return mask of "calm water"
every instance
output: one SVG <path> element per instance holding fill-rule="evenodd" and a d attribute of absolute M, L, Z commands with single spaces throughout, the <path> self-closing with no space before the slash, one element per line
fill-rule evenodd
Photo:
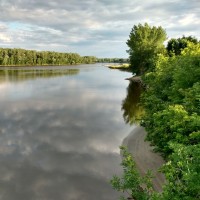
<path fill-rule="evenodd" d="M 104 200 L 116 200 L 119 194 L 110 187 L 109 180 L 113 174 L 119 174 L 121 170 L 119 164 L 121 161 L 118 147 L 133 128 L 124 122 L 124 117 L 127 122 L 127 110 L 128 112 L 127 98 L 131 99 L 127 93 L 126 87 L 130 90 L 129 82 L 124 79 L 132 75 L 129 73 L 116 70 L 111 70 L 99 64 L 94 65 L 86 65 L 71 67 L 37 67 L 37 71 L 30 67 L 0 71 L 0 200 Z"/>

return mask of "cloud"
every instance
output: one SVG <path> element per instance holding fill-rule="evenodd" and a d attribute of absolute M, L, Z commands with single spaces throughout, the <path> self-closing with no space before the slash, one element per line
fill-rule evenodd
<path fill-rule="evenodd" d="M 11 37 L 8 36 L 4 33 L 0 33 L 0 41 L 4 43 L 10 43 L 12 41 Z"/>
<path fill-rule="evenodd" d="M 120 1 L 112 0 L 88 0 L 84 1 L 72 0 L 58 0 L 44 1 L 36 0 L 32 1 L 24 0 L 1 0 L 0 13 L 0 24 L 6 24 L 7 28 L 1 39 L 1 46 L 14 47 L 43 50 L 54 50 L 64 52 L 69 52 L 73 51 L 85 55 L 94 55 L 98 57 L 127 57 L 126 50 L 126 41 L 133 25 L 140 23 L 148 22 L 151 25 L 160 25 L 167 30 L 169 37 L 176 37 L 193 33 L 194 36 L 199 37 L 200 3 L 198 0 L 192 0 L 188 2 L 187 0 L 155 1 L 136 1 L 124 0 Z M 17 26 L 13 27 L 12 23 L 17 23 Z M 188 26 L 191 30 L 185 31 Z M 196 24 L 192 23 L 194 19 Z M 105 52 L 101 49 L 106 49 Z"/>
<path fill-rule="evenodd" d="M 122 73 L 118 71 L 112 72 L 106 68 L 103 70 L 97 66 L 95 69 L 94 66 L 82 68 L 76 77 L 72 76 L 53 77 L 46 79 L 40 78 L 39 74 L 37 80 L 31 79 L 24 81 L 16 78 L 14 82 L 0 84 L 0 101 L 1 105 L 0 112 L 0 186 L 0 199 L 8 200 L 19 199 L 36 199 L 53 200 L 58 199 L 62 200 L 67 199 L 71 200 L 76 199 L 90 200 L 95 199 L 109 200 L 118 199 L 118 194 L 111 187 L 108 182 L 113 174 L 118 174 L 121 172 L 119 151 L 118 147 L 131 128 L 126 126 L 123 121 L 120 105 L 126 94 L 125 89 L 128 83 L 127 81 L 119 81 L 129 75 L 128 73 Z"/>

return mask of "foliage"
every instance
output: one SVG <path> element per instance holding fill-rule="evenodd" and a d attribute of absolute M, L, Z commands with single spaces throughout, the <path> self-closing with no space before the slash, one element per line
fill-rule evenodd
<path fill-rule="evenodd" d="M 184 97 L 183 102 L 184 107 L 186 107 L 189 112 L 192 113 L 194 112 L 198 114 L 199 116 L 200 114 L 200 82 L 195 82 L 197 83 L 194 83 L 192 87 L 184 90 L 185 91 L 181 90 L 180 91 Z"/>
<path fill-rule="evenodd" d="M 156 26 L 150 27 L 146 22 L 144 25 L 140 24 L 134 26 L 131 31 L 128 39 L 127 42 L 129 49 L 127 52 L 129 53 L 130 63 L 134 72 L 140 75 L 149 70 L 151 70 L 155 63 L 158 54 L 162 53 L 162 55 L 165 51 L 165 48 L 163 44 L 163 43 L 167 38 L 165 30 L 161 27 L 154 27 Z"/>
<path fill-rule="evenodd" d="M 182 105 L 169 105 L 166 109 L 157 112 L 153 114 L 151 122 L 154 125 L 151 128 L 147 127 L 148 135 L 147 139 L 151 140 L 152 144 L 156 145 L 158 150 L 162 152 L 166 155 L 168 155 L 172 152 L 169 146 L 169 141 L 174 141 L 180 143 L 189 144 L 193 144 L 199 142 L 197 139 L 191 138 L 190 137 L 191 134 L 200 130 L 200 118 L 196 113 L 192 113 L 191 115 L 186 111 Z"/>
<path fill-rule="evenodd" d="M 184 55 L 199 56 L 200 52 L 200 43 L 198 43 L 194 45 L 193 43 L 189 42 L 188 41 L 187 48 L 186 48 L 180 53 L 183 55 Z"/>
<path fill-rule="evenodd" d="M 186 48 L 188 46 L 188 42 L 195 44 L 199 43 L 198 42 L 198 41 L 195 37 L 189 36 L 188 37 L 184 36 L 181 38 L 176 38 L 178 39 L 173 38 L 168 41 L 167 46 L 167 48 L 166 46 L 169 55 L 172 56 L 173 54 L 178 55 L 180 55 L 182 50 Z"/>
<path fill-rule="evenodd" d="M 120 147 L 122 155 L 122 162 L 121 164 L 123 168 L 123 174 L 121 178 L 117 176 L 116 175 L 112 177 L 111 183 L 114 189 L 121 192 L 125 193 L 130 197 L 136 200 L 148 200 L 151 195 L 152 191 L 153 191 L 152 186 L 151 180 L 152 176 L 150 172 L 147 172 L 142 178 L 139 174 L 139 173 L 136 168 L 136 165 L 133 159 L 131 154 L 127 152 L 126 148 L 122 147 Z M 121 197 L 121 199 L 125 199 L 125 197 Z"/>
<path fill-rule="evenodd" d="M 197 144 L 199 141 L 198 131 L 200 130 L 200 118 L 199 114 L 200 102 L 200 98 L 199 94 L 200 88 L 200 44 L 195 45 L 190 43 L 188 47 L 184 49 L 184 50 L 180 56 L 166 58 L 161 55 L 157 63 L 155 72 L 147 73 L 144 79 L 149 88 L 143 96 L 143 101 L 146 114 L 144 118 L 144 122 L 148 135 L 147 139 L 157 146 L 159 151 L 162 151 L 167 157 L 170 153 L 168 142 L 172 140 L 184 144 Z"/>
<path fill-rule="evenodd" d="M 167 181 L 161 194 L 154 194 L 156 199 L 166 200 L 175 199 L 195 200 L 200 198 L 200 176 L 199 178 L 200 167 L 200 101 L 200 43 L 195 44 L 188 41 L 186 49 L 185 47 L 178 56 L 164 57 L 162 54 L 157 61 L 155 71 L 146 74 L 143 79 L 148 86 L 148 88 L 143 95 L 142 99 L 145 110 L 144 125 L 148 133 L 147 139 L 151 141 L 152 144 L 157 146 L 157 150 L 161 151 L 168 161 L 166 165 L 163 168 Z"/>
<path fill-rule="evenodd" d="M 164 186 L 163 191 L 161 194 L 157 194 L 157 198 L 155 199 L 162 200 L 172 200 L 170 199 L 179 200 L 195 200 L 200 199 L 200 156 L 199 158 L 200 152 L 200 144 L 196 145 L 189 145 L 187 146 L 174 143 L 170 143 L 170 147 L 173 149 L 174 153 L 169 157 L 169 161 L 163 166 L 162 170 L 165 174 L 167 181 L 166 185 Z"/>
<path fill-rule="evenodd" d="M 158 59 L 156 62 L 155 70 L 147 73 L 143 76 L 143 80 L 147 86 L 146 90 L 142 95 L 142 103 L 145 109 L 145 114 L 143 118 L 142 123 L 145 127 L 148 133 L 147 138 L 151 143 L 157 147 L 157 150 L 161 151 L 166 158 L 167 162 L 161 169 L 166 178 L 166 182 L 161 193 L 144 191 L 143 192 L 143 196 L 136 196 L 141 194 L 139 193 L 134 193 L 141 185 L 140 178 L 134 163 L 134 161 L 130 159 L 128 163 L 129 154 L 124 154 L 122 165 L 124 169 L 124 172 L 121 179 L 115 176 L 112 183 L 115 189 L 123 192 L 126 190 L 131 191 L 130 196 L 134 199 L 163 200 L 195 200 L 200 199 L 200 124 L 200 51 L 200 43 L 187 42 L 187 47 L 184 48 L 178 56 L 165 57 L 164 55 L 159 55 Z M 148 177 L 148 181 L 150 181 L 150 177 Z"/>
<path fill-rule="evenodd" d="M 165 174 L 166 182 L 161 193 L 155 192 L 152 187 L 152 175 L 150 171 L 143 177 L 140 176 L 137 170 L 136 165 L 130 153 L 123 147 L 121 147 L 123 160 L 121 164 L 123 168 L 123 174 L 121 178 L 117 176 L 113 176 L 111 183 L 113 188 L 124 193 L 126 192 L 128 194 L 120 198 L 123 200 L 128 197 L 137 200 L 175 200 L 196 200 L 200 198 L 200 144 L 196 145 L 183 145 L 176 143 L 171 142 L 170 147 L 173 153 L 169 157 L 169 161 L 162 167 L 161 171 Z"/>
<path fill-rule="evenodd" d="M 128 63 L 128 59 L 126 58 L 97 58 L 97 62 L 104 63 Z"/>
<path fill-rule="evenodd" d="M 74 64 L 87 63 L 87 64 L 96 62 L 96 58 L 92 56 L 87 56 L 81 57 L 79 54 L 75 53 L 62 53 L 47 51 L 36 51 L 32 50 L 18 49 L 0 48 L 0 65 L 5 65 L 3 66 L 10 65 L 60 65 L 69 65 Z"/>

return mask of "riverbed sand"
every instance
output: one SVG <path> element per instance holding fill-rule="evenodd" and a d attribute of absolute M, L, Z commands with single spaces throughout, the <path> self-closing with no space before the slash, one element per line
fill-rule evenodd
<path fill-rule="evenodd" d="M 160 153 L 155 153 L 152 146 L 150 146 L 150 142 L 144 141 L 146 134 L 147 134 L 144 128 L 140 126 L 136 126 L 133 130 L 123 141 L 122 145 L 127 147 L 128 151 L 132 154 L 136 163 L 136 165 L 138 169 L 141 174 L 142 175 L 150 169 L 153 173 L 155 177 L 153 180 L 153 186 L 156 191 L 161 192 L 162 190 L 162 186 L 165 180 L 164 176 L 162 173 L 158 172 L 158 169 L 165 163 L 163 159 L 159 154 Z"/>

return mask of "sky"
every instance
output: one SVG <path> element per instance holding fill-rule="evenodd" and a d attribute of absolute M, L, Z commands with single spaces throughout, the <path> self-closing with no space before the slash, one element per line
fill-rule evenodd
<path fill-rule="evenodd" d="M 125 53 L 128 49 L 126 42 L 129 36 L 131 30 L 134 25 L 147 23 L 152 26 L 162 26 L 166 31 L 169 39 L 192 35 L 200 40 L 200 0 L 0 0 L 0 47 L 13 48 L 19 48 L 63 52 L 73 52 L 78 53 L 82 56 L 90 55 L 98 57 L 127 58 L 129 54 Z"/>

